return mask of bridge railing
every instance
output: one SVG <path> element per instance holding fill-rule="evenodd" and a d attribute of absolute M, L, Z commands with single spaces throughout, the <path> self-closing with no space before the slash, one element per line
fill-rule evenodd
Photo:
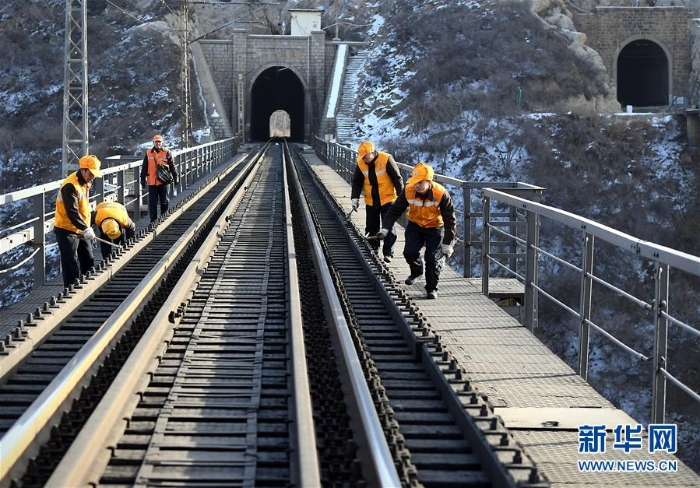
<path fill-rule="evenodd" d="M 462 267 L 464 277 L 471 277 L 481 266 L 481 249 L 482 243 L 481 232 L 484 215 L 481 193 L 486 188 L 496 188 L 508 193 L 538 201 L 545 188 L 517 181 L 503 182 L 464 181 L 435 173 L 435 180 L 444 185 L 454 198 L 454 203 L 457 220 L 457 233 L 455 245 L 456 264 Z M 315 151 L 324 162 L 330 166 L 350 184 L 356 165 L 357 151 L 339 144 L 315 138 L 312 143 Z M 414 166 L 397 162 L 405 183 Z M 515 253 L 515 241 L 510 240 L 501 242 L 505 252 Z M 514 217 L 516 209 L 510 207 L 497 216 Z M 511 260 L 511 266 L 515 267 L 515 260 Z M 405 223 L 405 215 L 400 223 Z"/>
<path fill-rule="evenodd" d="M 46 240 L 53 228 L 56 196 L 63 180 L 57 180 L 49 183 L 6 194 L 0 195 L 0 214 L 4 216 L 0 234 L 0 277 L 31 265 L 34 283 L 45 284 L 47 272 L 47 256 L 57 244 Z M 135 221 L 139 220 L 147 207 L 147 191 L 141 187 L 140 176 L 142 156 L 116 156 L 104 158 L 103 178 L 95 178 L 90 194 L 91 205 L 107 200 L 118 201 L 126 206 Z M 232 157 L 236 150 L 237 143 L 235 139 L 225 139 L 182 150 L 173 150 L 173 159 L 180 175 L 179 183 L 170 187 L 170 192 L 178 192 L 187 188 L 199 178 Z"/>
<path fill-rule="evenodd" d="M 571 317 L 578 325 L 578 373 L 587 381 L 589 372 L 590 334 L 594 331 L 638 360 L 652 363 L 652 396 L 651 423 L 664 423 L 667 380 L 700 404 L 700 395 L 670 372 L 669 350 L 679 351 L 684 348 L 669 348 L 671 339 L 679 343 L 686 337 L 691 345 L 700 339 L 700 330 L 688 324 L 691 318 L 698 321 L 694 305 L 686 306 L 680 293 L 696 285 L 700 274 L 700 258 L 637 238 L 580 216 L 493 189 L 484 189 L 483 275 L 482 284 L 484 293 L 488 293 L 489 275 L 493 273 L 512 275 L 525 285 L 524 325 L 533 331 L 537 325 L 538 302 L 545 299 Z M 546 291 L 540 282 L 540 274 L 546 266 L 551 275 L 566 276 L 565 286 L 556 287 L 564 296 L 554 296 L 553 290 Z M 619 313 L 620 317 L 615 317 L 606 308 L 615 298 L 641 311 L 640 318 L 631 312 Z M 500 253 L 501 246 L 491 239 L 495 236 L 517 242 L 518 253 L 505 255 Z M 500 205 L 518 209 L 515 221 L 490 213 Z M 548 240 L 547 246 L 540 243 L 540 235 L 557 236 Z M 672 291 L 677 291 L 674 312 L 670 300 Z M 518 260 L 515 271 L 511 265 L 512 258 Z M 603 264 L 594 269 L 594 258 Z M 679 363 L 683 359 L 679 353 L 674 359 Z M 545 225 L 555 229 L 548 233 Z M 635 294 L 647 294 L 639 299 Z M 669 280 L 672 272 L 675 281 Z M 594 312 L 593 303 L 599 309 Z"/>
<path fill-rule="evenodd" d="M 458 211 L 458 225 L 462 230 L 458 245 L 463 246 L 464 277 L 471 277 L 472 269 L 480 271 L 483 293 L 489 297 L 490 279 L 494 277 L 514 278 L 523 284 L 522 322 L 533 332 L 537 326 L 540 300 L 546 300 L 578 323 L 578 373 L 588 381 L 591 331 L 599 333 L 607 340 L 639 360 L 653 364 L 651 420 L 656 423 L 664 423 L 668 381 L 700 403 L 700 395 L 669 371 L 669 342 L 672 337 L 679 342 L 681 333 L 697 341 L 700 333 L 685 316 L 693 315 L 676 305 L 677 313 L 671 313 L 669 298 L 672 290 L 669 273 L 689 275 L 700 279 L 700 258 L 639 239 L 585 218 L 538 203 L 543 188 L 517 182 L 468 182 L 436 174 L 435 179 L 445 185 L 462 189 L 463 210 Z M 607 310 L 594 311 L 593 303 L 600 309 L 613 295 L 639 309 L 643 318 L 651 316 L 646 340 L 639 346 L 634 335 L 623 329 L 611 332 L 611 327 L 597 323 L 605 321 Z M 354 172 L 357 152 L 345 146 L 315 138 L 312 144 L 317 154 L 349 183 Z M 565 297 L 555 297 L 552 291 L 546 291 L 539 281 L 544 272 L 544 265 L 551 275 L 565 276 L 571 286 L 558 286 L 569 294 Z M 593 258 L 604 252 L 612 253 L 612 276 L 605 276 L 601 268 L 594 274 Z M 644 284 L 634 283 L 625 287 L 613 284 L 624 272 L 651 277 L 651 282 Z M 577 242 L 579 232 L 582 242 L 577 265 L 559 255 L 570 253 L 571 241 Z M 559 227 L 552 232 L 542 233 L 543 221 Z M 689 287 L 687 280 L 677 279 L 676 291 Z M 637 298 L 634 293 L 640 291 L 649 295 L 646 299 Z M 545 235 L 549 248 L 540 244 L 541 234 Z M 398 164 L 407 175 L 412 166 Z M 629 255 L 630 261 L 617 256 L 616 252 Z"/>

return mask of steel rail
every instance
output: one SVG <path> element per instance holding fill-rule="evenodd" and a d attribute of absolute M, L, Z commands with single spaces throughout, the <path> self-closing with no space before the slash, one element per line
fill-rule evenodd
<path fill-rule="evenodd" d="M 340 366 L 343 370 L 352 393 L 348 399 L 353 402 L 355 411 L 359 413 L 359 419 L 362 438 L 357 440 L 367 452 L 369 465 L 365 465 L 363 470 L 372 486 L 387 487 L 399 487 L 401 483 L 391 453 L 388 448 L 385 436 L 357 355 L 344 313 L 337 294 L 311 214 L 304 190 L 301 185 L 296 167 L 294 183 L 297 192 L 303 197 L 300 201 L 302 216 L 311 246 L 312 254 L 319 276 L 327 316 L 331 325 L 331 333 L 337 336 L 340 353 L 338 359 L 342 361 Z"/>
<path fill-rule="evenodd" d="M 301 306 L 301 302 L 293 228 L 291 202 L 289 192 L 291 175 L 287 168 L 287 159 L 284 155 L 289 151 L 282 151 L 283 176 L 285 191 L 285 219 L 287 243 L 287 258 L 289 270 L 289 282 L 290 332 L 292 347 L 292 368 L 295 391 L 311 391 L 308 376 Z M 298 477 L 296 485 L 304 487 L 321 486 L 320 468 L 318 461 L 316 439 L 314 432 L 313 409 L 308 396 L 296 394 L 292 400 L 299 435 L 293 436 L 293 441 L 296 445 L 296 452 L 298 471 L 294 476 Z"/>
<path fill-rule="evenodd" d="M 209 264 L 214 251 L 218 248 L 229 224 L 231 216 L 245 196 L 245 190 L 237 194 L 214 226 L 207 238 L 204 248 L 197 253 L 175 287 L 175 292 L 167 300 L 152 322 L 158 326 L 150 328 L 114 381 L 110 390 L 95 411 L 45 486 L 59 487 L 68 486 L 96 486 L 112 454 L 111 446 L 116 446 L 128 423 L 127 419 L 142 397 L 137 392 L 145 392 L 161 357 L 165 354 L 172 335 Z M 294 406 L 291 410 L 292 437 L 295 441 L 294 450 L 290 455 L 297 460 L 293 465 L 292 482 L 298 486 L 320 486 L 320 471 L 317 460 L 311 403 L 305 392 L 309 392 L 298 292 L 293 237 L 288 224 L 287 235 L 289 273 L 287 286 L 298 298 L 290 300 L 290 335 L 294 338 L 291 352 L 292 360 L 293 383 L 299 388 L 293 398 Z M 257 168 L 243 183 L 245 189 L 250 188 Z M 288 193 L 285 198 L 287 220 L 291 215 Z M 115 424 L 107 419 L 122 419 Z"/>

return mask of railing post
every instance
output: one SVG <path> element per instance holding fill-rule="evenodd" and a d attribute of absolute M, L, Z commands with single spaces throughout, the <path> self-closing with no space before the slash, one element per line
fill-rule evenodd
<path fill-rule="evenodd" d="M 509 260 L 509 269 L 515 274 L 517 270 L 517 260 L 516 256 L 517 250 L 517 241 L 511 237 L 510 240 L 509 251 L 512 256 Z M 518 216 L 516 207 L 513 205 L 509 205 L 509 217 L 511 225 L 509 227 L 509 235 L 517 235 L 518 228 L 517 223 L 517 218 Z"/>
<path fill-rule="evenodd" d="M 185 185 L 187 186 L 194 181 L 193 169 L 190 163 L 190 159 L 180 154 L 180 165 L 183 169 L 186 181 L 185 180 Z"/>
<path fill-rule="evenodd" d="M 45 247 L 46 249 L 45 236 L 45 222 L 44 218 L 45 206 L 45 194 L 42 190 L 42 192 L 33 197 L 33 211 L 37 218 L 34 224 L 34 246 L 37 252 L 34 257 L 34 290 L 45 283 L 46 260 Z"/>
<path fill-rule="evenodd" d="M 463 221 L 463 240 L 464 244 L 463 251 L 463 265 L 464 269 L 463 273 L 463 277 L 468 278 L 472 278 L 471 251 L 471 189 L 469 184 L 465 182 L 462 185 L 462 196 L 464 204 Z"/>
<path fill-rule="evenodd" d="M 140 219 L 142 210 L 143 201 L 145 193 L 145 188 L 141 184 L 140 169 L 140 165 L 133 168 L 134 180 L 134 185 L 135 201 L 133 209 L 133 221 L 136 222 Z"/>
<path fill-rule="evenodd" d="M 96 203 L 102 203 L 105 199 L 105 195 L 104 193 L 105 189 L 104 178 L 94 178 L 92 187 L 96 190 L 94 192 Z"/>
<path fill-rule="evenodd" d="M 590 340 L 590 327 L 589 323 L 591 315 L 592 291 L 593 278 L 592 280 L 594 251 L 594 236 L 586 233 L 584 236 L 580 300 L 579 352 L 579 374 L 583 379 L 587 381 Z"/>
<path fill-rule="evenodd" d="M 538 234 L 539 230 L 539 216 L 534 212 L 528 210 L 526 213 L 526 230 L 525 277 L 525 303 L 524 326 L 533 333 L 537 327 L 538 318 L 537 315 L 537 289 L 534 287 L 538 285 L 538 252 L 536 248 L 539 244 Z"/>
<path fill-rule="evenodd" d="M 664 263 L 656 262 L 655 271 L 655 282 L 654 327 L 655 335 L 654 339 L 653 358 L 652 403 L 651 423 L 665 423 L 666 379 L 660 369 L 667 369 L 668 325 L 668 320 L 662 316 L 662 312 L 668 312 L 669 289 L 669 265 Z"/>
<path fill-rule="evenodd" d="M 483 233 L 482 250 L 481 254 L 482 258 L 482 293 L 488 297 L 489 293 L 489 271 L 490 267 L 489 263 L 490 241 L 490 197 L 484 195 L 483 200 Z"/>
<path fill-rule="evenodd" d="M 118 200 L 116 201 L 122 202 L 126 202 L 126 188 L 125 184 L 126 178 L 125 179 L 126 170 L 120 170 L 117 174 L 117 184 L 118 188 L 117 190 Z"/>
<path fill-rule="evenodd" d="M 345 179 L 348 183 L 352 184 L 352 177 L 354 173 L 354 161 L 352 157 L 354 155 L 353 151 L 349 150 L 344 150 L 344 158 Z"/>

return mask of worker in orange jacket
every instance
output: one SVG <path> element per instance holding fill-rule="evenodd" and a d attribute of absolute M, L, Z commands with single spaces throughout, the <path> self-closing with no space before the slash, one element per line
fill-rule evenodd
<path fill-rule="evenodd" d="M 177 184 L 179 179 L 178 173 L 173 161 L 172 152 L 167 148 L 163 146 L 163 138 L 160 134 L 153 137 L 153 147 L 147 151 L 142 162 L 141 173 L 141 183 L 144 188 L 148 184 L 148 193 L 149 197 L 148 201 L 150 221 L 153 222 L 157 220 L 158 216 L 158 202 L 160 202 L 160 212 L 161 216 L 165 214 L 169 208 L 168 191 L 169 182 L 162 181 L 158 176 L 158 166 L 167 167 L 174 183 Z"/>
<path fill-rule="evenodd" d="M 407 209 L 407 218 L 408 222 L 406 226 L 404 256 L 410 268 L 410 275 L 404 282 L 410 286 L 424 273 L 424 264 L 420 254 L 421 249 L 425 247 L 424 257 L 425 261 L 425 273 L 427 298 L 432 299 L 437 298 L 438 283 L 441 269 L 436 265 L 438 259 L 443 256 L 450 257 L 453 252 L 453 242 L 456 232 L 456 221 L 454 208 L 450 194 L 443 186 L 434 181 L 434 171 L 432 167 L 420 161 L 414 168 L 403 191 L 388 211 L 383 220 L 383 227 L 376 236 L 383 239 L 389 234 L 388 230 Z"/>
<path fill-rule="evenodd" d="M 403 181 L 397 164 L 392 155 L 386 152 L 377 151 L 371 141 L 366 141 L 359 144 L 355 170 L 352 181 L 351 200 L 353 210 L 358 210 L 360 194 L 364 191 L 364 197 L 366 214 L 365 235 L 374 236 L 380 229 L 382 219 L 403 188 Z M 391 262 L 393 255 L 393 247 L 397 239 L 396 234 L 391 226 L 383 244 L 383 254 L 385 262 Z M 376 253 L 379 248 L 379 241 L 373 239 L 370 244 Z"/>

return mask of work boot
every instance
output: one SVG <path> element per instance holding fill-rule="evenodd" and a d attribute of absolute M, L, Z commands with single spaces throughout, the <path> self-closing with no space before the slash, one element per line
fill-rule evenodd
<path fill-rule="evenodd" d="M 416 280 L 421 276 L 423 275 L 410 275 L 407 279 L 406 277 L 405 283 L 406 285 L 410 285 L 414 284 Z"/>
<path fill-rule="evenodd" d="M 435 290 L 430 290 L 428 291 L 427 292 L 427 299 L 436 299 L 437 297 L 437 291 Z"/>

